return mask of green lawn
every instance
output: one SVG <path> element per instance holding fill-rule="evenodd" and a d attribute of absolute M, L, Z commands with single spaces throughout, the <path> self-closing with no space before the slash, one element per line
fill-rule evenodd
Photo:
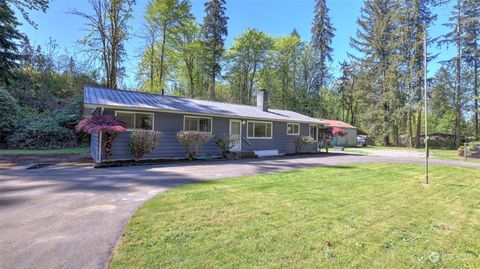
<path fill-rule="evenodd" d="M 416 165 L 388 164 L 357 164 L 349 166 L 340 166 L 300 170 L 282 173 L 244 177 L 187 185 L 162 194 L 142 205 L 129 222 L 113 257 L 111 268 L 348 268 L 480 268 L 480 170 L 471 168 L 431 166 L 431 183 L 428 187 L 421 183 L 423 167 Z"/>
<path fill-rule="evenodd" d="M 0 149 L 0 156 L 5 155 L 39 155 L 60 154 L 81 154 L 88 153 L 90 149 L 89 147 L 76 147 L 72 148 L 57 149 L 45 150 L 29 150 L 7 149 Z"/>

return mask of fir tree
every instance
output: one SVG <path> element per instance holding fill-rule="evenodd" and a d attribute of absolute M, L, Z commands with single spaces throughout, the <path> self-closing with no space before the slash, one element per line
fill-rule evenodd
<path fill-rule="evenodd" d="M 205 10 L 206 16 L 204 17 L 203 30 L 204 37 L 207 47 L 210 51 L 208 66 L 207 68 L 211 78 L 211 87 L 210 92 L 211 98 L 215 98 L 216 95 L 215 90 L 216 77 L 220 74 L 221 67 L 219 62 L 224 51 L 224 42 L 228 33 L 227 24 L 228 18 L 225 14 L 226 7 L 225 6 L 225 0 L 211 0 L 205 3 Z"/>
<path fill-rule="evenodd" d="M 464 19 L 464 35 L 462 40 L 464 49 L 463 52 L 463 57 L 468 64 L 473 70 L 473 96 L 474 128 L 476 139 L 480 138 L 479 129 L 479 101 L 480 97 L 479 93 L 480 59 L 480 4 L 478 0 L 464 0 L 464 13 L 463 11 Z"/>
<path fill-rule="evenodd" d="M 5 0 L 0 0 L 0 83 L 7 85 L 10 83 L 12 76 L 12 70 L 18 67 L 21 56 L 18 49 L 18 43 L 21 39 L 22 35 L 17 28 L 20 24 L 17 20 L 13 11 L 6 2 Z"/>
<path fill-rule="evenodd" d="M 364 95 L 370 95 L 371 114 L 367 115 L 368 120 L 377 134 L 383 136 L 383 145 L 390 145 L 391 141 L 391 134 L 395 135 L 398 130 L 398 124 L 395 120 L 394 116 L 396 107 L 400 107 L 398 95 L 396 91 L 399 79 L 397 72 L 397 60 L 398 42 L 395 30 L 398 25 L 398 10 L 397 1 L 391 0 L 366 0 L 361 10 L 361 16 L 357 22 L 359 26 L 356 37 L 351 39 L 351 46 L 358 51 L 359 55 L 354 55 L 350 54 L 368 74 L 370 78 L 368 89 Z"/>
<path fill-rule="evenodd" d="M 314 11 L 314 18 L 313 25 L 311 30 L 312 34 L 312 45 L 317 55 L 318 65 L 318 72 L 317 82 L 319 87 L 323 87 L 325 83 L 325 79 L 327 71 L 327 61 L 331 61 L 332 59 L 333 48 L 331 46 L 334 35 L 335 30 L 332 25 L 328 14 L 329 10 L 326 4 L 326 0 L 316 0 Z"/>
<path fill-rule="evenodd" d="M 407 147 L 420 147 L 421 127 L 421 121 L 422 115 L 421 110 L 423 78 L 424 70 L 424 47 L 423 49 L 424 36 L 428 28 L 437 17 L 431 11 L 431 6 L 436 4 L 437 0 L 414 0 L 412 1 L 401 1 L 400 24 L 401 46 L 401 56 L 404 66 L 404 82 L 406 86 L 405 93 L 407 96 Z M 415 112 L 417 116 L 416 123 L 416 129 L 415 144 L 413 140 L 413 119 Z"/>
<path fill-rule="evenodd" d="M 452 15 L 449 19 L 449 22 L 444 25 L 448 27 L 452 30 L 451 31 L 442 36 L 442 40 L 438 41 L 440 45 L 446 44 L 447 45 L 454 44 L 457 50 L 457 54 L 451 61 L 455 62 L 456 69 L 455 102 L 455 107 L 456 115 L 454 131 L 455 133 L 455 148 L 460 147 L 461 141 L 461 133 L 462 111 L 462 68 L 461 70 L 462 64 L 461 65 L 462 55 L 462 47 L 464 36 L 464 27 L 465 23 L 464 19 L 463 0 L 457 0 L 452 11 Z"/>

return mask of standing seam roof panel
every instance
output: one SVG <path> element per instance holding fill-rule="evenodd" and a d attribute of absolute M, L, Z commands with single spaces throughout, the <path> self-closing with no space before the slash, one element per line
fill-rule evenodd
<path fill-rule="evenodd" d="M 91 104 L 95 105 L 143 108 L 174 111 L 188 113 L 197 113 L 247 118 L 254 118 L 264 120 L 273 120 L 311 123 L 318 124 L 323 124 L 323 122 L 317 119 L 292 111 L 272 109 L 266 112 L 254 106 L 224 103 L 211 101 L 190 99 L 186 98 L 145 93 L 113 89 L 90 87 L 84 87 L 84 100 L 85 104 Z"/>

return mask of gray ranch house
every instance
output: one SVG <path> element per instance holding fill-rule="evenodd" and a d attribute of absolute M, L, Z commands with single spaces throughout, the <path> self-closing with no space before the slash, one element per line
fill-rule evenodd
<path fill-rule="evenodd" d="M 129 147 L 131 131 L 135 129 L 155 130 L 161 132 L 160 142 L 154 150 L 144 155 L 143 159 L 164 159 L 185 157 L 182 145 L 177 141 L 176 134 L 180 131 L 190 131 L 207 132 L 213 135 L 225 135 L 236 137 L 237 142 L 232 151 L 241 152 L 252 152 L 259 156 L 269 156 L 282 155 L 296 152 L 293 141 L 299 136 L 311 136 L 315 142 L 303 151 L 314 152 L 318 151 L 318 129 L 323 126 L 322 121 L 293 111 L 269 109 L 268 104 L 268 91 L 260 90 L 257 94 L 257 106 L 252 106 L 209 101 L 131 91 L 93 87 L 84 87 L 84 102 L 85 110 L 90 114 L 114 115 L 123 119 L 127 124 L 127 132 L 120 133 L 113 143 L 111 150 L 111 160 L 132 160 L 133 156 Z M 101 147 L 101 136 L 97 133 L 93 133 L 91 137 L 91 154 L 96 163 L 105 161 Z M 213 139 L 203 145 L 200 154 L 210 156 L 221 156 L 220 151 Z"/>

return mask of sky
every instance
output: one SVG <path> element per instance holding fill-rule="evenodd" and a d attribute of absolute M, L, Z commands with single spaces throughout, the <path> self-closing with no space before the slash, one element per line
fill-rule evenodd
<path fill-rule="evenodd" d="M 310 0 L 226 0 L 227 4 L 228 28 L 229 33 L 225 43 L 227 49 L 231 46 L 236 36 L 248 28 L 254 28 L 276 37 L 290 34 L 295 27 L 300 34 L 303 41 L 310 41 L 314 1 Z M 81 49 L 77 42 L 85 33 L 83 26 L 85 21 L 81 18 L 67 12 L 71 9 L 75 9 L 89 13 L 90 9 L 87 0 L 52 0 L 46 13 L 38 12 L 32 12 L 31 17 L 39 25 L 36 29 L 23 20 L 22 15 L 18 16 L 22 25 L 19 30 L 28 35 L 34 45 L 42 45 L 47 44 L 50 38 L 56 41 L 59 47 L 71 54 L 75 54 Z M 347 52 L 354 52 L 349 46 L 350 38 L 355 36 L 357 29 L 356 21 L 360 15 L 360 10 L 363 4 L 363 0 L 327 0 L 327 5 L 330 10 L 330 15 L 333 25 L 336 29 L 332 46 L 334 50 L 332 72 L 337 76 L 339 63 L 348 59 Z M 134 10 L 134 17 L 130 22 L 132 35 L 126 43 L 127 57 L 125 64 L 127 75 L 123 83 L 125 87 L 132 88 L 136 87 L 135 74 L 137 69 L 138 57 L 142 42 L 137 33 L 140 33 L 145 9 L 147 4 L 147 0 L 137 0 Z M 429 30 L 430 36 L 436 37 L 445 33 L 448 29 L 443 25 L 450 15 L 450 6 L 444 6 L 433 9 L 439 18 Z M 449 59 L 454 55 L 454 48 L 438 48 L 433 44 L 428 50 L 434 54 L 440 53 L 438 57 L 429 64 L 429 77 L 440 67 L 438 62 Z M 192 0 L 192 12 L 200 24 L 204 18 L 204 0 Z"/>

